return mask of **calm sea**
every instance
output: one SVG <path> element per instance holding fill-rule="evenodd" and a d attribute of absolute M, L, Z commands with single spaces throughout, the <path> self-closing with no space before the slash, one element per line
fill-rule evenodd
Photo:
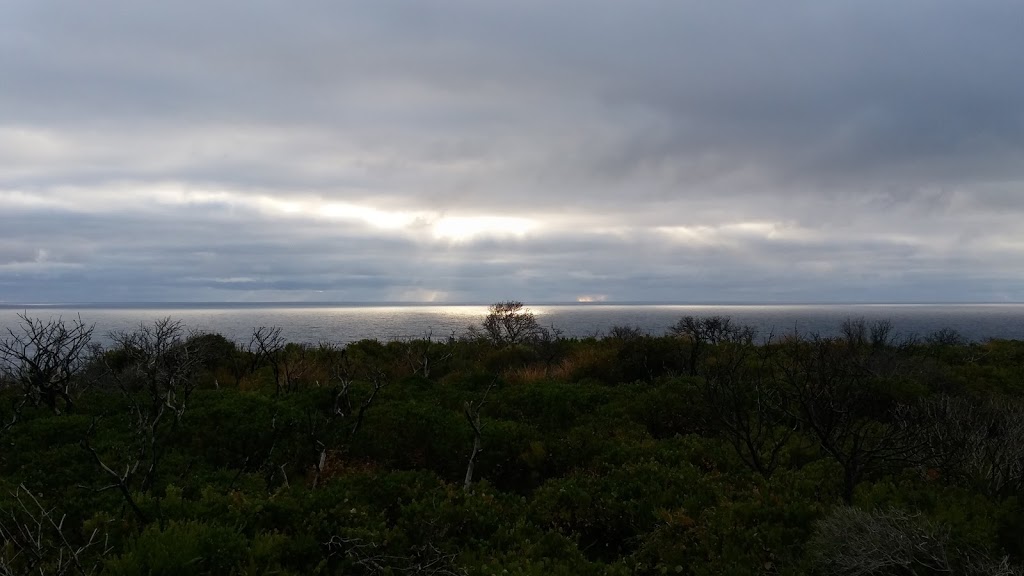
<path fill-rule="evenodd" d="M 480 323 L 486 313 L 486 305 L 457 305 L 227 304 L 210 304 L 166 304 L 0 305 L 0 332 L 13 325 L 21 311 L 42 319 L 80 317 L 86 324 L 94 324 L 97 339 L 104 343 L 109 332 L 132 329 L 142 323 L 166 317 L 182 320 L 189 328 L 218 333 L 237 341 L 247 341 L 255 326 L 279 326 L 288 341 L 311 343 L 325 342 L 344 343 L 366 338 L 388 340 L 465 334 L 468 326 Z M 890 320 L 898 333 L 925 335 L 942 328 L 953 328 L 970 340 L 983 340 L 991 338 L 1024 339 L 1024 304 L 762 305 L 652 305 L 569 304 L 529 306 L 544 326 L 553 326 L 574 337 L 599 336 L 615 325 L 637 326 L 651 334 L 660 335 L 683 316 L 727 315 L 737 322 L 756 327 L 762 335 L 771 332 L 835 335 L 843 319 Z"/>

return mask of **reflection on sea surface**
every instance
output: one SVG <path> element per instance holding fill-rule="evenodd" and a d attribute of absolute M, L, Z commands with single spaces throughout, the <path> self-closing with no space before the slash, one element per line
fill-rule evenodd
<path fill-rule="evenodd" d="M 0 308 L 0 329 L 11 326 L 23 310 L 36 317 L 80 316 L 85 323 L 96 324 L 96 336 L 102 343 L 109 332 L 132 329 L 140 323 L 164 317 L 180 319 L 190 328 L 220 333 L 234 340 L 247 340 L 255 326 L 280 326 L 288 341 L 314 343 L 323 341 L 341 343 L 367 338 L 384 340 L 418 338 L 430 335 L 437 338 L 464 334 L 470 325 L 480 323 L 488 309 L 481 305 L 296 305 L 210 304 L 182 304 L 177 305 L 71 305 L 31 306 L 5 305 Z M 737 322 L 754 326 L 762 335 L 792 333 L 834 335 L 843 319 L 890 320 L 899 333 L 925 335 L 941 328 L 953 328 L 969 339 L 1005 338 L 1024 339 L 1024 304 L 914 305 L 644 305 L 571 304 L 529 306 L 543 326 L 553 326 L 572 337 L 600 336 L 615 325 L 637 326 L 652 334 L 661 335 L 682 316 L 729 315 Z"/>

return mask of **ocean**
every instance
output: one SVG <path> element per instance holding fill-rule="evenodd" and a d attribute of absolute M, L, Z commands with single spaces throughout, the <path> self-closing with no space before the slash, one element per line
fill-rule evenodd
<path fill-rule="evenodd" d="M 141 323 L 167 317 L 183 321 L 188 329 L 219 333 L 237 342 L 248 341 L 254 327 L 278 325 L 287 341 L 303 343 L 329 342 L 341 344 L 368 338 L 384 341 L 432 336 L 438 338 L 464 334 L 470 325 L 479 325 L 487 311 L 487 305 L 251 304 L 208 303 L 204 304 L 58 304 L 50 305 L 0 304 L 0 333 L 6 336 L 6 329 L 15 326 L 19 312 L 43 319 L 80 317 L 87 324 L 95 325 L 94 340 L 107 344 L 111 332 L 134 329 Z M 636 326 L 653 335 L 662 335 L 683 316 L 726 315 L 739 323 L 754 326 L 761 335 L 790 333 L 836 335 L 844 319 L 889 320 L 898 334 L 924 336 L 942 328 L 952 328 L 969 340 L 1004 339 L 1024 339 L 1024 304 L 872 304 L 742 305 L 590 304 L 561 304 L 553 305 L 527 305 L 543 326 L 556 328 L 569 337 L 601 336 L 614 326 Z"/>

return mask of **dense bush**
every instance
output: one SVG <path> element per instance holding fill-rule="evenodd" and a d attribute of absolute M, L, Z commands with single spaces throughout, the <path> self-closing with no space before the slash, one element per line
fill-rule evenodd
<path fill-rule="evenodd" d="M 1023 342 L 966 343 L 947 331 L 919 340 L 897 340 L 890 326 L 847 322 L 839 339 L 785 337 L 764 345 L 726 318 L 684 318 L 663 338 L 620 327 L 604 338 L 564 339 L 511 302 L 491 311 L 500 316 L 476 336 L 383 343 L 368 339 L 345 347 L 287 344 L 273 327 L 255 329 L 252 342 L 237 345 L 217 335 L 193 334 L 167 319 L 118 336 L 112 350 L 75 351 L 53 404 L 43 379 L 29 380 L 17 354 L 7 356 L 0 381 L 0 574 L 459 574 L 1019 574 L 1024 555 Z"/>

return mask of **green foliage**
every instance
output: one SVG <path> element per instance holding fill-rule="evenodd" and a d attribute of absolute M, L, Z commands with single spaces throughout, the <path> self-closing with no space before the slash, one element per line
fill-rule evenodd
<path fill-rule="evenodd" d="M 597 558 L 615 558 L 631 550 L 637 545 L 639 535 L 651 530 L 657 521 L 656 510 L 676 507 L 699 509 L 713 507 L 717 502 L 716 491 L 704 478 L 699 469 L 689 464 L 669 466 L 653 460 L 643 460 L 604 471 L 581 471 L 545 483 L 532 497 L 531 514 L 539 524 L 577 538 L 582 549 Z"/>
<path fill-rule="evenodd" d="M 247 392 L 227 393 L 206 389 L 195 394 L 184 424 L 195 433 L 179 439 L 181 449 L 214 467 L 253 468 L 258 464 L 257 459 L 268 456 L 272 445 L 284 435 L 281 430 L 286 422 L 298 420 L 295 409 L 265 395 Z"/>
<path fill-rule="evenodd" d="M 484 420 L 482 435 L 483 452 L 478 457 L 476 467 L 477 477 L 485 479 L 502 489 L 517 492 L 525 492 L 539 484 L 548 469 L 548 458 L 547 449 L 542 436 L 534 427 L 512 420 Z"/>
<path fill-rule="evenodd" d="M 529 422 L 543 431 L 563 430 L 568 428 L 581 417 L 592 413 L 607 403 L 611 393 L 607 388 L 586 382 L 566 383 L 551 381 L 542 381 L 523 385 L 503 387 L 493 393 L 492 410 L 499 417 L 522 422 Z"/>
<path fill-rule="evenodd" d="M 625 400 L 630 410 L 630 416 L 636 421 L 645 425 L 652 436 L 659 438 L 670 438 L 676 435 L 682 435 L 702 431 L 710 419 L 709 407 L 700 400 L 700 392 L 695 382 L 688 378 L 660 379 L 647 389 L 638 390 L 633 397 Z"/>
<path fill-rule="evenodd" d="M 650 381 L 663 377 L 683 374 L 686 369 L 685 357 L 678 341 L 674 339 L 645 336 L 622 341 L 615 355 L 615 366 L 617 367 L 616 382 L 630 382 L 639 380 Z"/>
<path fill-rule="evenodd" d="M 655 337 L 622 328 L 605 339 L 568 340 L 528 322 L 521 309 L 509 309 L 512 332 L 498 322 L 487 338 L 362 341 L 343 347 L 274 343 L 273 356 L 210 334 L 181 339 L 198 363 L 189 366 L 187 396 L 149 396 L 134 347 L 86 358 L 82 368 L 96 384 L 75 398 L 74 414 L 26 404 L 0 434 L 0 525 L 25 529 L 45 510 L 63 518 L 62 541 L 50 527 L 42 565 L 50 567 L 96 534 L 104 544 L 88 548 L 82 558 L 103 564 L 103 574 L 510 574 L 531 575 L 622 574 L 893 574 L 928 562 L 916 557 L 883 570 L 850 571 L 867 548 L 907 537 L 923 552 L 946 551 L 957 574 L 1010 573 L 1024 561 L 1024 529 L 1016 437 L 1024 368 L 1024 343 L 1004 341 L 968 344 L 944 334 L 920 343 L 898 344 L 884 328 L 850 323 L 845 338 L 754 343 L 748 331 L 721 318 L 683 320 L 671 336 Z M 743 460 L 743 426 L 752 422 L 783 438 L 772 474 L 760 475 Z M 480 447 L 469 488 L 463 485 L 475 437 L 465 406 L 479 407 Z M 24 542 L 8 536 L 0 544 L 2 558 L 28 558 Z M 21 483 L 33 489 L 39 511 L 17 509 Z M 16 390 L 0 390 L 0 416 L 10 417 Z M 873 533 L 889 535 L 872 541 L 838 537 Z M 156 434 L 145 426 L 167 407 Z"/>
<path fill-rule="evenodd" d="M 471 432 L 462 415 L 454 411 L 439 409 L 432 404 L 413 402 L 398 402 L 381 406 L 369 415 L 364 426 L 350 448 L 350 454 L 356 458 L 367 458 L 388 468 L 407 470 L 414 469 L 430 469 L 451 481 L 457 481 L 464 472 L 471 445 Z"/>
<path fill-rule="evenodd" d="M 180 523 L 172 522 L 166 527 L 150 526 L 128 545 L 124 553 L 110 561 L 106 567 L 107 573 L 113 576 L 174 576 L 185 573 L 201 575 L 220 575 L 239 574 L 250 559 L 256 562 L 255 553 L 266 553 L 267 541 L 262 542 L 250 552 L 250 542 L 233 528 L 197 521 Z"/>

